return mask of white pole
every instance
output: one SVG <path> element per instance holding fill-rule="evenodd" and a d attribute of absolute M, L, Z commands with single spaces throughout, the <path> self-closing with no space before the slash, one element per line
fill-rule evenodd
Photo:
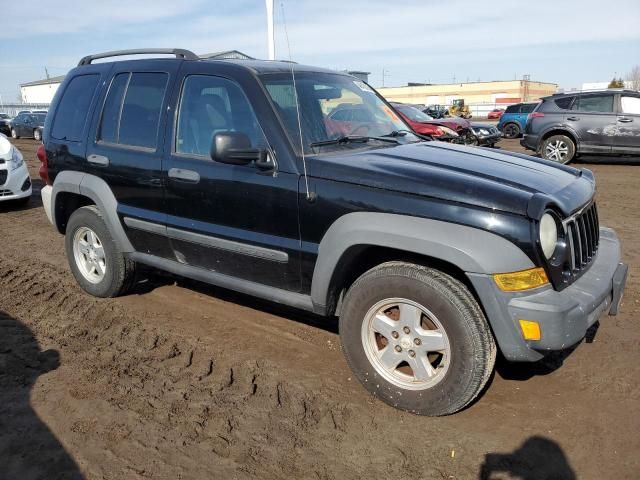
<path fill-rule="evenodd" d="M 266 4 L 267 14 L 268 42 L 268 50 L 269 60 L 275 60 L 275 49 L 274 26 L 274 19 L 273 14 L 274 4 L 274 0 L 265 0 Z"/>

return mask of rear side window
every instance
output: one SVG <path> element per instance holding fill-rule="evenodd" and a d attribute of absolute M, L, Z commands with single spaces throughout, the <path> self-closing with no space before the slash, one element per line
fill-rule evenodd
<path fill-rule="evenodd" d="M 122 73 L 115 76 L 113 80 L 104 105 L 98 141 L 152 149 L 156 148 L 162 106 L 168 81 L 168 73 L 141 72 L 139 73 Z"/>
<path fill-rule="evenodd" d="M 87 120 L 89 108 L 99 80 L 99 74 L 88 74 L 74 77 L 68 84 L 58 105 L 57 110 L 52 128 L 52 137 L 56 139 L 77 142 L 82 140 L 82 133 Z"/>
<path fill-rule="evenodd" d="M 595 95 L 578 97 L 571 109 L 581 111 L 588 112 L 613 113 L 614 97 L 612 94 L 606 94 L 604 95 Z"/>
<path fill-rule="evenodd" d="M 523 104 L 520 109 L 520 112 L 523 113 L 530 113 L 533 111 L 537 104 Z"/>
<path fill-rule="evenodd" d="M 570 108 L 571 104 L 575 97 L 565 97 L 554 100 L 555 104 L 561 109 L 567 110 Z"/>
<path fill-rule="evenodd" d="M 508 107 L 507 107 L 505 111 L 505 113 L 514 113 L 518 112 L 519 105 L 512 105 Z"/>
<path fill-rule="evenodd" d="M 622 112 L 630 114 L 640 114 L 640 97 L 622 96 L 621 101 Z"/>

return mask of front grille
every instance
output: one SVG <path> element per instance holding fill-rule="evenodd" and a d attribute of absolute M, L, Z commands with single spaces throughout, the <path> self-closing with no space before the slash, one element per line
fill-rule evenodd
<path fill-rule="evenodd" d="M 0 199 L 1 197 L 12 196 L 13 194 L 13 192 L 11 190 L 5 189 L 4 190 L 0 189 Z"/>
<path fill-rule="evenodd" d="M 5 184 L 7 180 L 8 174 L 7 170 L 0 170 L 0 185 L 4 185 Z"/>
<path fill-rule="evenodd" d="M 595 257 L 598 249 L 599 241 L 599 222 L 596 204 L 594 202 L 577 214 L 571 217 L 564 222 L 569 248 L 569 259 L 570 275 L 574 276 L 588 267 Z"/>
<path fill-rule="evenodd" d="M 497 128 L 495 127 L 491 127 L 490 129 L 490 133 L 494 135 L 500 134 L 499 133 L 499 132 Z"/>

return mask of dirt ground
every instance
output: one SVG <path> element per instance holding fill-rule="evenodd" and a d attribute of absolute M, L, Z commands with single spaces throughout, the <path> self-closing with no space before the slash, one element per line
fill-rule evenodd
<path fill-rule="evenodd" d="M 86 296 L 77 286 L 68 269 L 61 238 L 48 223 L 38 195 L 39 179 L 29 207 L 19 210 L 0 206 L 0 479 L 73 478 L 100 479 L 352 479 L 356 478 L 429 479 L 637 479 L 640 475 L 640 333 L 637 322 L 640 309 L 640 165 L 580 164 L 596 172 L 601 223 L 615 228 L 624 242 L 624 260 L 630 264 L 630 276 L 620 316 L 604 317 L 593 341 L 537 364 L 511 364 L 501 361 L 484 395 L 464 412 L 444 418 L 427 418 L 399 412 L 371 398 L 353 378 L 342 356 L 335 322 L 280 307 L 220 289 L 147 271 L 132 295 L 103 301 Z M 29 162 L 33 179 L 37 179 L 36 142 L 19 139 L 16 143 Z M 519 150 L 517 141 L 502 141 L 503 148 Z"/>

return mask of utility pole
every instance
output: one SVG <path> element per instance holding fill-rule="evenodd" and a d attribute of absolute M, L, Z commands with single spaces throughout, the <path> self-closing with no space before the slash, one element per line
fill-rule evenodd
<path fill-rule="evenodd" d="M 523 75 L 523 100 L 524 102 L 528 101 L 529 97 L 529 92 L 530 74 L 527 74 Z"/>
<path fill-rule="evenodd" d="M 385 78 L 388 76 L 390 76 L 388 69 L 387 71 L 383 66 L 382 73 L 382 87 L 385 87 Z"/>
<path fill-rule="evenodd" d="M 47 80 L 48 79 L 50 79 L 50 76 L 46 66 L 44 67 L 45 71 Z"/>
<path fill-rule="evenodd" d="M 265 0 L 266 4 L 267 16 L 267 25 L 268 47 L 268 56 L 269 60 L 275 60 L 275 48 L 274 25 L 274 17 L 273 13 L 274 5 L 274 0 Z"/>

